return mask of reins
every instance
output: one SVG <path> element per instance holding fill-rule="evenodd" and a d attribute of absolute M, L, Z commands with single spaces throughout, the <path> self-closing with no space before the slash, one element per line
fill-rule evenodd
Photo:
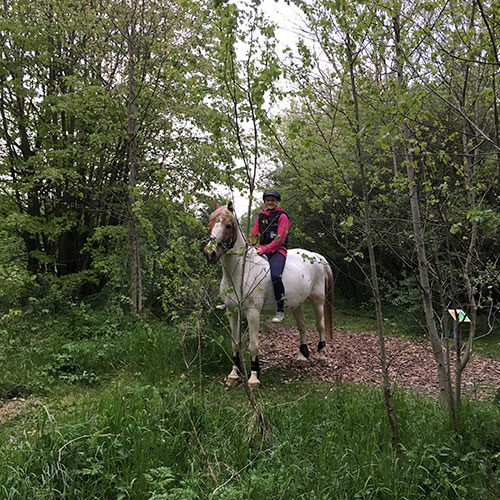
<path fill-rule="evenodd" d="M 228 242 L 220 240 L 215 236 L 210 236 L 209 238 L 209 242 L 211 241 L 218 240 L 216 245 L 222 248 L 223 252 L 226 252 L 234 246 L 236 240 L 235 235 L 235 228 L 233 227 L 231 237 Z"/>

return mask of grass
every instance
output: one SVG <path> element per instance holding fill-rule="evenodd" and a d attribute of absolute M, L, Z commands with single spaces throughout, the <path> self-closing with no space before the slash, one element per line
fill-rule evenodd
<path fill-rule="evenodd" d="M 0 327 L 0 342 L 6 347 L 0 358 L 0 384 L 4 399 L 16 389 L 19 395 L 40 399 L 44 405 L 30 408 L 16 417 L 3 422 L 0 431 L 0 499 L 108 498 L 159 499 L 260 499 L 268 497 L 288 499 L 497 499 L 499 494 L 500 442 L 500 406 L 490 403 L 466 404 L 459 434 L 454 433 L 436 401 L 401 392 L 394 395 L 404 450 L 398 458 L 391 447 L 384 406 L 379 390 L 351 385 L 333 385 L 305 378 L 286 384 L 287 375 L 276 369 L 264 372 L 262 389 L 256 394 L 273 431 L 262 436 L 242 386 L 227 391 L 222 383 L 231 363 L 222 353 L 218 329 L 209 323 L 204 328 L 201 378 L 197 361 L 189 369 L 183 359 L 196 360 L 197 336 L 183 325 L 184 345 L 178 327 L 152 318 L 140 320 L 83 309 L 56 318 L 19 316 L 4 319 Z"/>
<path fill-rule="evenodd" d="M 354 309 L 346 303 L 339 304 L 335 303 L 333 311 L 333 324 L 334 328 L 343 329 L 348 329 L 355 332 L 368 331 L 376 331 L 376 320 L 373 308 L 363 307 Z M 307 328 L 315 328 L 315 318 L 312 306 L 310 301 L 306 301 L 303 306 L 304 315 L 306 322 Z M 285 314 L 285 319 L 283 324 L 287 326 L 295 326 L 296 324 L 292 313 L 290 312 Z"/>

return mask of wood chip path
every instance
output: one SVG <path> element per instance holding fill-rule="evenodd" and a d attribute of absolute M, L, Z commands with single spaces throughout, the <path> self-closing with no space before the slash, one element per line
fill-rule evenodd
<path fill-rule="evenodd" d="M 315 358 L 315 351 L 318 341 L 318 333 L 314 330 L 307 330 L 307 339 L 311 355 L 307 362 L 301 363 L 296 361 L 299 343 L 298 331 L 295 327 L 271 327 L 269 332 L 260 334 L 261 363 L 263 368 L 263 379 L 265 383 L 265 370 L 276 366 L 295 379 L 305 374 L 330 382 L 351 382 L 375 386 L 381 385 L 381 368 L 379 354 L 378 337 L 372 333 L 356 333 L 340 330 L 333 330 L 333 340 L 327 341 L 327 360 L 322 362 Z M 425 394 L 438 395 L 437 373 L 436 367 L 429 342 L 389 337 L 385 341 L 391 383 L 405 389 L 413 389 Z M 500 361 L 473 355 L 463 374 L 463 395 L 477 395 L 483 399 L 491 399 L 500 387 Z"/>

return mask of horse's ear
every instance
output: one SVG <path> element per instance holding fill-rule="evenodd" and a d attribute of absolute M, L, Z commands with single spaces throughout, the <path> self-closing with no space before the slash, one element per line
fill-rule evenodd
<path fill-rule="evenodd" d="M 234 213 L 234 209 L 232 201 L 230 201 L 227 206 L 227 207 L 230 211 Z"/>
<path fill-rule="evenodd" d="M 214 210 L 217 210 L 219 207 L 219 205 L 215 199 L 214 200 Z"/>

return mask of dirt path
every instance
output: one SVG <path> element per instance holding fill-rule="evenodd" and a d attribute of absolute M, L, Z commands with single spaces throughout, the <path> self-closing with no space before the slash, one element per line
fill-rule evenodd
<path fill-rule="evenodd" d="M 381 377 L 378 342 L 378 337 L 371 333 L 354 333 L 334 329 L 333 340 L 327 342 L 327 362 L 320 362 L 313 356 L 318 342 L 318 333 L 314 330 L 307 330 L 308 345 L 312 353 L 307 363 L 300 364 L 295 360 L 298 353 L 299 338 L 297 329 L 293 327 L 279 327 L 260 335 L 260 343 L 263 369 L 279 367 L 298 376 L 305 373 L 330 382 L 340 381 L 361 383 L 376 386 L 380 385 Z M 438 394 L 437 378 L 435 364 L 429 343 L 397 338 L 386 338 L 386 348 L 391 382 L 405 389 L 415 389 L 425 394 Z M 477 356 L 472 357 L 463 374 L 463 394 L 476 394 L 489 399 L 500 387 L 500 361 Z"/>

